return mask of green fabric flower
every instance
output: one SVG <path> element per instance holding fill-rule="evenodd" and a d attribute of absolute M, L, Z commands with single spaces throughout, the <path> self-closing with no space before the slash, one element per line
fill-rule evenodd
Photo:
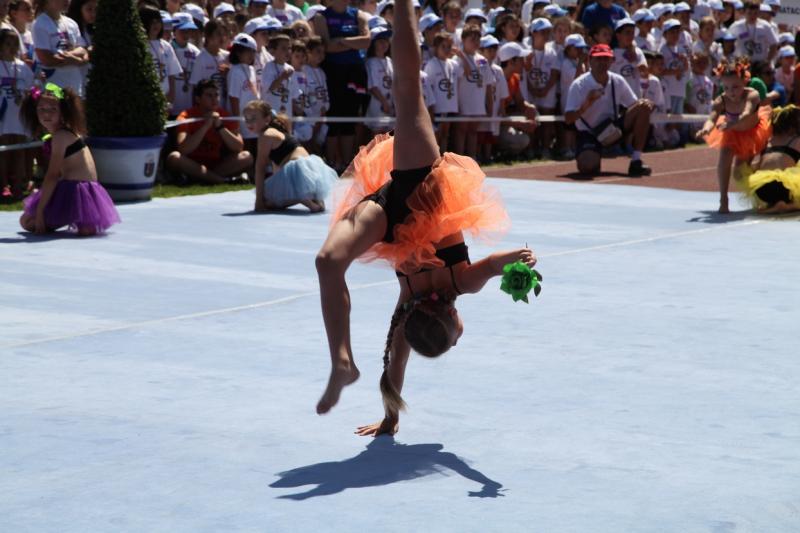
<path fill-rule="evenodd" d="M 521 300 L 528 304 L 528 294 L 532 289 L 537 297 L 541 291 L 541 286 L 542 276 L 537 271 L 532 269 L 520 261 L 503 266 L 503 274 L 501 284 L 501 290 L 511 295 L 514 302 Z"/>

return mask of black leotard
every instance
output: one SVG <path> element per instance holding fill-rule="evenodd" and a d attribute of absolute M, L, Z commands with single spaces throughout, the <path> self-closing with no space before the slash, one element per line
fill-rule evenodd
<path fill-rule="evenodd" d="M 386 231 L 382 240 L 388 243 L 394 242 L 394 226 L 403 223 L 411 211 L 406 202 L 417 186 L 429 175 L 433 166 L 427 166 L 416 169 L 400 170 L 391 170 L 392 179 L 383 185 L 378 191 L 365 197 L 362 201 L 371 200 L 379 204 L 386 213 L 387 221 Z"/>
<path fill-rule="evenodd" d="M 80 152 L 86 145 L 84 141 L 81 137 L 77 137 L 79 138 L 72 143 L 65 149 L 64 156 L 65 159 L 76 153 Z"/>
<path fill-rule="evenodd" d="M 279 164 L 301 144 L 291 135 L 286 135 L 283 141 L 277 147 L 270 151 L 269 158 L 277 165 Z"/>

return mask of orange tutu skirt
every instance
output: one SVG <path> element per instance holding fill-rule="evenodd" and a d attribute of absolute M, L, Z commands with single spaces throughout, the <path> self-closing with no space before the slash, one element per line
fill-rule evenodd
<path fill-rule="evenodd" d="M 760 106 L 758 112 L 759 121 L 753 129 L 745 131 L 736 131 L 732 130 L 720 131 L 716 126 L 706 138 L 707 144 L 714 148 L 730 148 L 739 161 L 749 161 L 763 150 L 771 137 L 772 131 L 770 120 L 771 110 L 770 106 Z M 722 116 L 717 120 L 717 126 L 726 121 L 726 117 Z"/>
<path fill-rule="evenodd" d="M 436 256 L 436 244 L 449 235 L 460 232 L 468 232 L 472 237 L 488 241 L 497 240 L 510 226 L 510 220 L 498 193 L 484 184 L 485 176 L 473 159 L 448 152 L 435 163 L 429 175 L 413 191 L 406 202 L 411 212 L 404 221 L 394 226 L 394 243 L 378 242 L 360 257 L 360 261 L 386 260 L 396 270 L 410 275 L 424 268 L 444 267 L 444 262 Z M 337 199 L 333 211 L 332 224 L 342 219 L 368 195 L 376 192 L 391 179 L 390 172 L 393 168 L 393 152 L 394 138 L 387 134 L 377 135 L 367 146 L 361 148 L 342 177 L 352 177 L 352 184 L 342 197 Z"/>

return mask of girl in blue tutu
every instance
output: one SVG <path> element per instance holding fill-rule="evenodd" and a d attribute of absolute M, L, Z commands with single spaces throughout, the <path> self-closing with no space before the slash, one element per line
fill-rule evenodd
<path fill-rule="evenodd" d="M 26 199 L 24 203 L 24 212 L 20 219 L 21 226 L 27 231 L 42 234 L 66 227 L 83 237 L 101 233 L 120 220 L 117 210 L 103 186 L 98 183 L 94 161 L 81 136 L 85 132 L 83 111 L 80 99 L 72 89 L 60 87 L 48 82 L 44 88 L 34 87 L 26 94 L 21 104 L 20 117 L 27 130 L 33 132 L 37 137 L 44 134 L 45 144 L 43 150 L 49 158 L 49 164 L 41 189 Z"/>
<path fill-rule="evenodd" d="M 254 100 L 247 105 L 243 112 L 247 128 L 259 135 L 257 157 L 255 168 L 256 195 L 255 210 L 259 212 L 276 209 L 283 209 L 296 204 L 302 204 L 312 212 L 320 212 L 325 210 L 324 200 L 337 180 L 338 174 L 318 156 L 309 154 L 291 134 L 287 121 L 282 117 L 276 115 L 269 104 L 260 100 Z M 265 179 L 265 172 L 271 161 L 274 171 L 271 176 Z"/>

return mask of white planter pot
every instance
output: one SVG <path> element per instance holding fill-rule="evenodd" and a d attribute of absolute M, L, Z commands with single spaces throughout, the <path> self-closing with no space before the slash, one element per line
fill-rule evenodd
<path fill-rule="evenodd" d="M 155 178 L 161 149 L 166 139 L 166 134 L 154 137 L 91 137 L 86 140 L 95 161 L 99 181 L 106 189 L 115 202 L 150 200 Z"/>

